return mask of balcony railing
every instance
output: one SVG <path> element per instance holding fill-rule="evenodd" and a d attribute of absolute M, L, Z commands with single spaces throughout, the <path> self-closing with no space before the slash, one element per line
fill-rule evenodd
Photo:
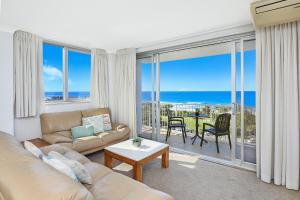
<path fill-rule="evenodd" d="M 172 110 L 175 116 L 180 116 L 185 118 L 188 133 L 189 132 L 195 132 L 195 119 L 188 117 L 188 115 L 194 113 L 196 108 L 198 108 L 202 114 L 206 114 L 208 117 L 199 121 L 199 127 L 201 130 L 203 122 L 210 123 L 214 123 L 217 115 L 221 113 L 225 113 L 226 112 L 231 113 L 231 105 L 211 105 L 195 103 L 184 103 L 176 104 L 160 103 L 160 127 L 164 132 L 167 128 L 167 109 Z M 255 107 L 245 107 L 244 115 L 245 133 L 245 141 L 251 143 L 255 143 Z M 151 129 L 152 125 L 152 109 L 156 110 L 155 109 L 155 105 L 150 102 L 142 102 L 142 123 L 143 129 L 147 130 Z M 241 114 L 240 112 L 241 108 L 238 105 L 236 114 L 237 120 L 237 140 L 240 136 L 241 129 L 240 126 L 241 122 L 240 118 Z"/>

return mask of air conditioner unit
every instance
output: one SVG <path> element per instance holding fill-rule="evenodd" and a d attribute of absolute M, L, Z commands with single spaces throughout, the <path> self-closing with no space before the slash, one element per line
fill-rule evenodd
<path fill-rule="evenodd" d="M 256 27 L 262 26 L 266 26 L 284 23 L 300 20 L 300 0 L 260 0 L 262 1 L 258 1 L 251 4 L 251 11 L 254 23 Z"/>

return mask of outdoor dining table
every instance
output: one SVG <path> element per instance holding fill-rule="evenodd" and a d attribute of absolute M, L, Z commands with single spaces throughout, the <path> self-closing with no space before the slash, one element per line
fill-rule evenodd
<path fill-rule="evenodd" d="M 191 114 L 186 116 L 189 117 L 195 118 L 196 122 L 196 131 L 195 136 L 194 136 L 190 139 L 193 140 L 192 144 L 194 144 L 194 143 L 197 138 L 197 137 L 201 139 L 203 138 L 199 135 L 199 119 L 207 118 L 210 116 L 206 114 Z M 205 140 L 203 141 L 207 143 L 207 140 L 203 139 Z"/>

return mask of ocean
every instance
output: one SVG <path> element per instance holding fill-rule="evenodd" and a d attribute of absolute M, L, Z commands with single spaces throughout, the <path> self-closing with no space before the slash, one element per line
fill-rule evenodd
<path fill-rule="evenodd" d="M 231 91 L 160 91 L 160 101 L 163 103 L 197 103 L 211 105 L 231 105 Z M 256 95 L 255 91 L 245 91 L 245 106 L 251 107 L 255 107 L 255 95 Z M 45 100 L 57 100 L 62 99 L 64 93 L 60 92 L 45 92 Z M 90 96 L 90 92 L 69 92 L 69 98 L 77 98 L 84 99 Z M 151 101 L 151 91 L 142 91 L 142 101 L 144 102 Z M 241 92 L 237 92 L 237 102 L 240 103 L 241 101 Z"/>
<path fill-rule="evenodd" d="M 231 103 L 231 91 L 161 91 L 160 94 L 160 101 L 166 103 L 197 103 L 211 105 L 230 105 Z M 251 107 L 255 107 L 255 101 L 256 95 L 255 91 L 245 91 L 245 96 L 244 100 L 245 106 Z M 142 99 L 144 102 L 147 101 L 151 101 L 151 92 L 149 91 L 146 91 L 142 92 Z M 237 103 L 241 103 L 241 92 L 237 92 Z"/>
<path fill-rule="evenodd" d="M 63 92 L 46 92 L 44 93 L 45 97 L 45 100 L 62 100 L 63 98 Z M 69 92 L 68 94 L 69 98 L 76 98 L 85 99 L 90 97 L 90 92 L 84 91 L 82 92 Z"/>

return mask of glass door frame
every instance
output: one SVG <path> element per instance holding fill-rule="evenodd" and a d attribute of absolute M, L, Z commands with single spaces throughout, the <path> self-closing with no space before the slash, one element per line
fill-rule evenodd
<path fill-rule="evenodd" d="M 230 41 L 218 42 L 211 44 L 227 43 L 231 49 L 231 80 L 232 86 L 231 97 L 232 109 L 231 133 L 232 140 L 231 161 L 230 161 L 233 165 L 248 169 L 253 171 L 256 170 L 256 164 L 249 163 L 244 161 L 244 139 L 245 135 L 244 130 L 244 113 L 245 109 L 244 102 L 244 42 L 248 41 L 255 40 L 255 35 L 249 35 L 251 36 L 241 37 L 241 39 L 234 39 Z M 151 94 L 152 112 L 151 110 L 152 118 L 152 140 L 159 141 L 160 129 L 160 51 L 151 52 L 150 56 L 152 61 L 151 68 L 152 89 Z M 236 53 L 238 52 L 237 45 L 239 42 L 241 45 L 240 51 L 241 53 L 241 142 L 241 159 L 236 158 L 237 121 L 237 84 L 236 86 L 237 80 L 237 67 L 236 60 L 237 62 Z M 220 161 L 221 164 L 225 162 Z M 213 157 L 211 158 L 216 161 Z"/>
<path fill-rule="evenodd" d="M 245 67 L 244 58 L 245 58 L 244 51 L 244 43 L 248 41 L 255 41 L 255 37 L 250 37 L 248 38 L 243 38 L 239 40 L 241 41 L 233 41 L 232 44 L 232 50 L 231 57 L 232 65 L 232 69 L 231 74 L 232 72 L 232 122 L 231 126 L 232 140 L 232 149 L 231 154 L 232 162 L 235 164 L 247 169 L 252 170 L 256 170 L 256 164 L 247 162 L 246 162 L 244 158 L 245 128 L 244 116 L 245 112 L 245 102 L 244 97 L 245 93 L 244 88 L 245 80 L 244 71 Z M 240 64 L 241 70 L 240 68 L 241 83 L 240 81 L 241 89 L 241 101 L 240 106 L 241 104 L 241 112 L 240 110 L 241 115 L 240 119 L 241 129 L 241 140 L 240 155 L 241 153 L 240 159 L 236 157 L 237 130 L 237 105 L 238 107 L 237 98 L 237 89 L 236 85 L 237 81 L 237 64 L 236 66 L 237 45 L 239 42 L 240 44 Z"/>
<path fill-rule="evenodd" d="M 151 69 L 152 89 L 151 93 L 152 107 L 152 136 L 152 140 L 158 141 L 160 132 L 160 62 L 159 53 L 153 54 L 153 52 L 151 57 L 152 59 Z"/>

